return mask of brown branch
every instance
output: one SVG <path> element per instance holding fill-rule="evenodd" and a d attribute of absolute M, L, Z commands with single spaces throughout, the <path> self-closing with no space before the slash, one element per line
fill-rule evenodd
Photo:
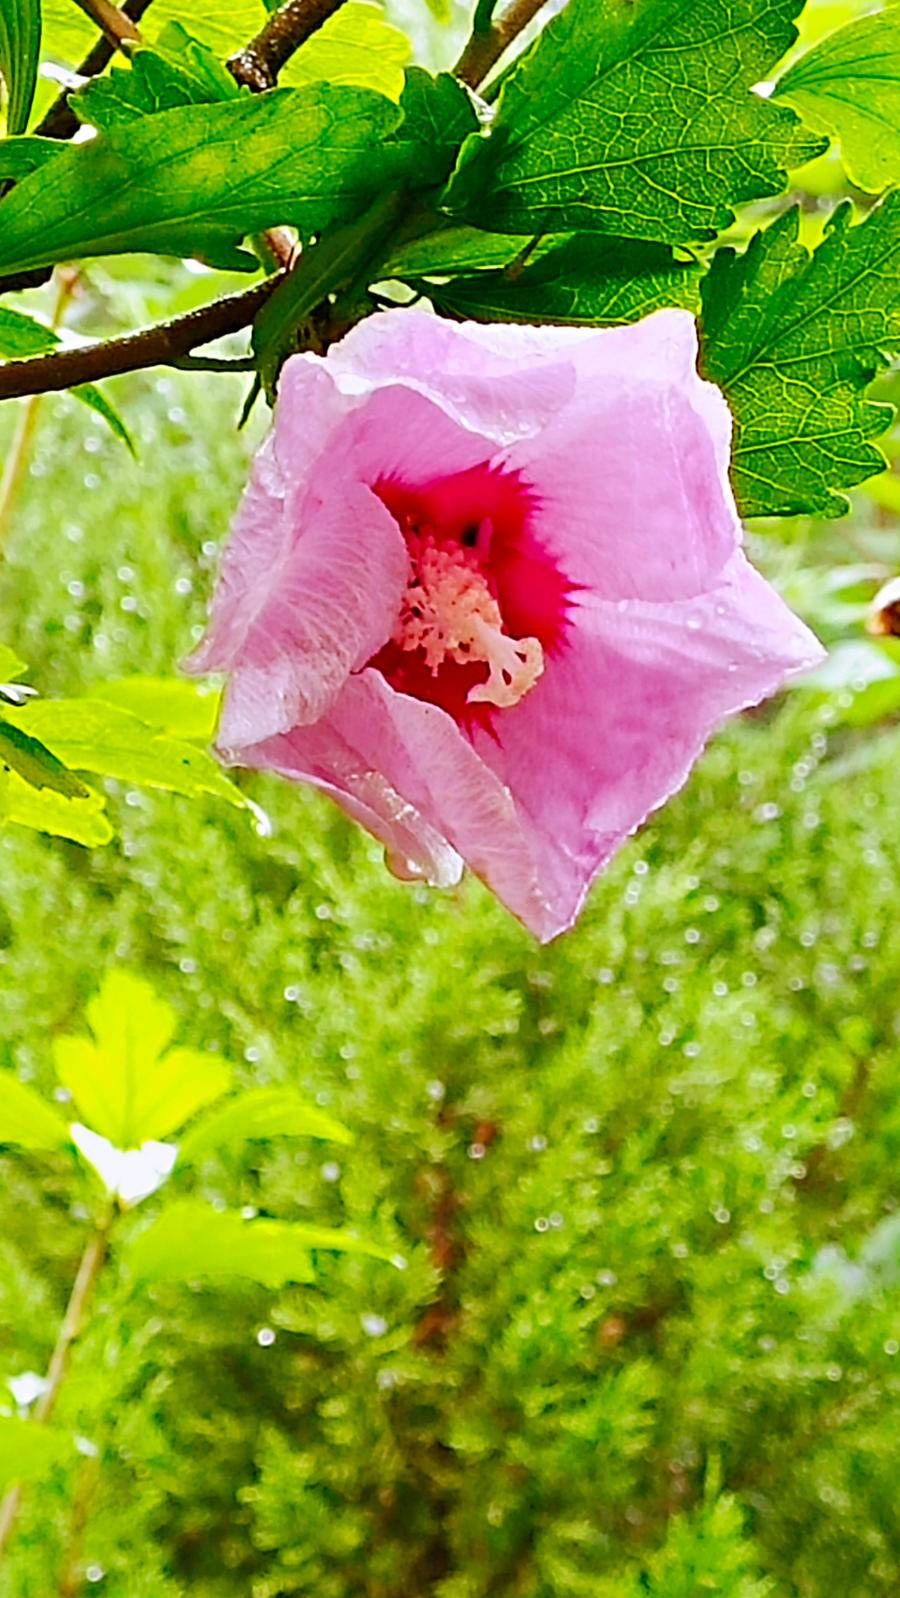
<path fill-rule="evenodd" d="M 51 106 L 40 123 L 33 129 L 34 135 L 68 141 L 78 130 L 80 123 L 70 106 L 68 97 L 71 91 L 66 89 Z M 115 53 L 115 47 L 105 35 L 97 41 L 76 70 L 79 77 L 88 78 L 98 76 L 103 72 Z M 136 24 L 151 4 L 151 0 L 126 0 L 121 9 L 122 14 Z"/>
<path fill-rule="evenodd" d="M 126 49 L 131 45 L 139 43 L 141 39 L 139 31 L 128 15 L 109 0 L 74 0 L 74 2 L 101 30 L 115 49 Z"/>
<path fill-rule="evenodd" d="M 227 65 L 237 82 L 257 92 L 274 87 L 281 69 L 300 46 L 340 8 L 345 0 L 287 0 L 270 18 L 254 39 L 228 60 Z"/>
<path fill-rule="evenodd" d="M 158 365 L 173 364 L 196 348 L 249 325 L 265 301 L 283 279 L 283 273 L 278 273 L 242 292 L 221 299 L 170 321 L 117 339 L 56 351 L 47 355 L 12 361 L 0 365 L 0 400 L 59 390 Z"/>
<path fill-rule="evenodd" d="M 478 88 L 509 47 L 546 4 L 548 0 L 511 0 L 489 30 L 471 35 L 454 69 L 454 74 L 471 88 Z"/>

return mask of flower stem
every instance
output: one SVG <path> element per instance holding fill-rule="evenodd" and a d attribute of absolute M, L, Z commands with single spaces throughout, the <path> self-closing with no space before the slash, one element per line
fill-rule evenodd
<path fill-rule="evenodd" d="M 109 1233 L 117 1212 L 111 1206 L 104 1214 L 89 1237 L 84 1250 L 49 1365 L 44 1389 L 32 1412 L 32 1424 L 46 1425 L 52 1416 L 60 1391 L 68 1372 L 74 1345 L 83 1332 L 88 1321 L 97 1285 L 107 1254 Z M 10 1488 L 0 1506 L 0 1561 L 6 1550 L 17 1520 L 22 1500 L 22 1484 L 15 1484 Z"/>

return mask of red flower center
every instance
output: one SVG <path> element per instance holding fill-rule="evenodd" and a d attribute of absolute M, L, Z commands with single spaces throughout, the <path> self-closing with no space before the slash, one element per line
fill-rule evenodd
<path fill-rule="evenodd" d="M 535 496 L 519 476 L 484 465 L 416 488 L 390 479 L 377 483 L 373 489 L 401 528 L 410 557 L 409 580 L 392 638 L 370 662 L 397 691 L 440 705 L 466 729 L 475 725 L 490 726 L 493 711 L 514 706 L 534 687 L 564 632 L 571 587 L 530 529 Z"/>

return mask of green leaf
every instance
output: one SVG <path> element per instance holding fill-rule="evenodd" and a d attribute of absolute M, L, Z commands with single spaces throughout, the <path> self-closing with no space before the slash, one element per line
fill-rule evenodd
<path fill-rule="evenodd" d="M 755 237 L 741 257 L 729 249 L 718 253 L 703 284 L 701 370 L 724 391 L 736 421 L 731 471 L 738 503 L 744 515 L 843 514 L 848 504 L 841 491 L 884 469 L 884 456 L 869 440 L 883 431 L 892 416 L 891 407 L 867 401 L 863 392 L 891 353 L 900 350 L 900 192 L 894 192 L 859 225 L 852 227 L 850 204 L 841 205 L 832 218 L 823 241 L 812 256 L 798 241 L 799 211 L 793 208 Z"/>
<path fill-rule="evenodd" d="M 288 1282 L 312 1282 L 314 1275 L 307 1242 L 299 1229 L 288 1223 L 270 1220 L 246 1220 L 238 1214 L 217 1211 L 200 1201 L 184 1199 L 171 1203 L 154 1223 L 136 1237 L 124 1254 L 138 1283 L 243 1277 L 274 1289 Z"/>
<path fill-rule="evenodd" d="M 70 104 L 82 122 L 90 123 L 100 130 L 107 130 L 140 117 L 191 104 L 216 103 L 237 98 L 242 92 L 228 70 L 207 47 L 192 37 L 178 23 L 171 23 L 164 29 L 155 48 L 143 47 L 133 51 L 129 68 L 113 68 L 108 75 L 91 80 L 70 99 Z"/>
<path fill-rule="evenodd" d="M 250 1140 L 289 1136 L 315 1137 L 345 1144 L 352 1142 L 352 1135 L 340 1122 L 290 1089 L 260 1088 L 246 1091 L 218 1106 L 202 1118 L 187 1134 L 180 1147 L 179 1163 L 191 1162 L 224 1148 L 239 1147 Z"/>
<path fill-rule="evenodd" d="M 5 684 L 13 683 L 23 676 L 28 669 L 26 663 L 21 660 L 14 651 L 4 644 L 0 643 L 0 680 Z"/>
<path fill-rule="evenodd" d="M 52 1150 L 64 1147 L 70 1142 L 67 1125 L 60 1115 L 38 1094 L 6 1070 L 0 1073 L 0 1145 L 11 1144 L 27 1149 Z"/>
<path fill-rule="evenodd" d="M 232 1069 L 217 1057 L 184 1047 L 168 1048 L 175 1029 L 176 1011 L 157 996 L 148 982 L 126 971 L 113 969 L 105 975 L 100 991 L 88 1004 L 86 1014 L 93 1036 L 63 1036 L 54 1040 L 53 1051 L 58 1077 L 73 1097 L 84 1123 L 122 1150 L 137 1148 L 149 1140 L 165 1138 L 202 1107 L 228 1090 Z"/>
<path fill-rule="evenodd" d="M 0 768 L 15 772 L 27 783 L 35 789 L 49 789 L 68 798 L 86 797 L 90 791 L 42 742 L 8 720 L 0 715 Z"/>
<path fill-rule="evenodd" d="M 285 84 L 303 85 L 324 81 L 337 85 L 351 85 L 372 89 L 395 101 L 400 99 L 404 81 L 403 70 L 411 56 L 411 45 L 405 34 L 389 23 L 375 6 L 358 0 L 347 0 L 301 47 L 282 70 L 279 81 Z"/>
<path fill-rule="evenodd" d="M 405 116 L 398 138 L 420 147 L 416 167 L 417 182 L 421 186 L 437 185 L 447 178 L 456 160 L 459 147 L 467 137 L 478 130 L 478 119 L 471 96 L 462 84 L 449 73 L 442 73 L 434 77 L 421 68 L 413 67 L 407 73 L 400 104 Z"/>
<path fill-rule="evenodd" d="M 18 1417 L 0 1416 L 0 1493 L 5 1492 L 13 1483 L 31 1483 L 39 1480 L 55 1467 L 74 1456 L 73 1442 L 68 1434 Z"/>
<path fill-rule="evenodd" d="M 124 422 L 99 388 L 93 384 L 81 384 L 70 390 L 76 398 L 99 415 L 113 433 L 128 449 L 132 456 L 136 458 L 136 450 L 130 434 Z"/>
<path fill-rule="evenodd" d="M 865 16 L 832 34 L 799 59 L 779 81 L 773 96 L 790 104 L 814 131 L 839 138 L 844 165 L 851 179 L 861 188 L 875 192 L 900 179 L 900 6 L 894 5 L 876 14 Z"/>
<path fill-rule="evenodd" d="M 145 38 L 154 38 L 154 25 L 162 27 L 173 21 L 181 24 L 212 50 L 215 55 L 223 58 L 257 33 L 264 16 L 259 0 L 230 0 L 224 5 L 221 0 L 155 0 L 152 9 L 141 22 L 141 31 Z M 97 28 L 74 8 L 71 0 L 43 0 L 45 47 L 50 56 L 71 66 L 76 65 L 97 39 Z"/>
<path fill-rule="evenodd" d="M 51 329 L 35 319 L 18 311 L 0 305 L 0 359 L 17 359 L 46 353 L 59 343 L 58 335 Z"/>
<path fill-rule="evenodd" d="M 508 266 L 530 246 L 535 245 L 531 260 L 564 242 L 574 235 L 549 235 L 536 241 L 534 235 L 495 234 L 470 225 L 450 225 L 436 228 L 407 241 L 393 244 L 389 253 L 379 265 L 385 277 L 403 279 L 425 276 L 447 276 Z"/>
<path fill-rule="evenodd" d="M 796 37 L 792 22 L 801 0 L 572 0 L 507 78 L 490 133 L 469 138 L 445 200 L 448 210 L 498 231 L 519 232 L 587 230 L 675 243 L 708 238 L 732 221 L 734 204 L 775 194 L 785 186 L 785 170 L 821 153 L 825 142 L 805 132 L 791 113 L 750 92 Z"/>
<path fill-rule="evenodd" d="M 17 824 L 55 836 L 60 836 L 89 847 L 102 846 L 111 840 L 113 832 L 105 813 L 105 798 L 92 790 L 86 796 L 69 798 L 50 789 L 36 789 L 13 771 L 8 771 L 0 782 L 0 821 Z"/>
<path fill-rule="evenodd" d="M 241 808 L 245 805 L 244 797 L 211 756 L 187 743 L 162 735 L 119 706 L 89 699 L 39 701 L 6 713 L 10 722 L 43 741 L 65 766 L 192 797 L 209 795 Z"/>
<path fill-rule="evenodd" d="M 292 223 L 305 232 L 320 230 L 368 202 L 392 168 L 403 170 L 400 148 L 384 144 L 400 120 L 399 108 L 382 96 L 352 88 L 314 87 L 300 90 L 284 89 L 218 104 L 185 106 L 130 122 L 63 151 L 46 169 L 24 177 L 0 203 L 0 271 L 9 273 L 66 260 L 87 252 L 94 256 L 140 251 L 203 256 L 215 263 L 235 267 L 257 267 L 258 261 L 235 247 L 243 237 L 274 225 Z"/>
<path fill-rule="evenodd" d="M 0 181 L 10 179 L 17 181 L 29 174 L 42 168 L 50 160 L 60 156 L 65 150 L 66 146 L 54 140 L 36 136 L 21 136 L 0 140 Z"/>
<path fill-rule="evenodd" d="M 7 90 L 7 127 L 10 134 L 19 134 L 26 127 L 36 87 L 41 45 L 41 0 L 0 0 L 0 73 L 5 81 Z"/>
<path fill-rule="evenodd" d="M 511 321 L 587 326 L 608 326 L 631 322 L 664 305 L 696 309 L 702 269 L 696 262 L 677 262 L 668 246 L 629 240 L 603 240 L 580 235 L 569 240 L 519 270 L 515 265 L 504 270 L 480 272 L 439 285 L 420 284 L 437 308 L 454 316 L 482 321 Z"/>
<path fill-rule="evenodd" d="M 130 713 L 152 728 L 184 740 L 208 743 L 214 736 L 221 704 L 222 692 L 206 684 L 179 678 L 139 676 L 111 680 L 92 685 L 92 698 L 120 708 Z"/>

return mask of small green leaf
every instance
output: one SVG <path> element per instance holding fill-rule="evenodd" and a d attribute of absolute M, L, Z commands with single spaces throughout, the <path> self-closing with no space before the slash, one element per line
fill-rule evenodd
<path fill-rule="evenodd" d="M 107 973 L 99 992 L 88 1004 L 86 1014 L 93 1036 L 65 1036 L 54 1039 L 53 1054 L 59 1079 L 70 1092 L 85 1124 L 121 1150 L 138 1148 L 145 1142 L 166 1137 L 204 1106 L 228 1090 L 231 1068 L 215 1056 L 184 1048 L 168 1048 L 175 1029 L 176 1013 L 144 979 L 114 968 Z"/>
<path fill-rule="evenodd" d="M 302 1234 L 304 1229 L 275 1220 L 246 1220 L 238 1214 L 217 1211 L 200 1201 L 184 1199 L 170 1204 L 155 1222 L 137 1236 L 124 1255 L 138 1283 L 243 1277 L 274 1289 L 288 1282 L 310 1282 L 315 1278 L 307 1242 Z"/>
<path fill-rule="evenodd" d="M 59 342 L 58 336 L 53 330 L 37 320 L 20 312 L 0 305 L 0 358 L 5 360 L 24 358 L 45 353 L 54 348 Z"/>
<path fill-rule="evenodd" d="M 580 235 L 569 240 L 518 270 L 515 266 L 499 271 L 483 271 L 436 286 L 424 283 L 420 285 L 438 309 L 457 317 L 485 321 L 512 321 L 584 326 L 609 326 L 632 322 L 665 305 L 693 309 L 697 308 L 702 269 L 696 262 L 678 263 L 668 246 L 629 240 L 605 240 Z"/>
<path fill-rule="evenodd" d="M 805 132 L 792 114 L 751 92 L 797 36 L 791 23 L 803 0 L 606 0 L 571 0 L 506 79 L 490 132 L 469 138 L 446 197 L 447 210 L 497 231 L 520 232 L 588 230 L 673 243 L 709 238 L 732 221 L 734 204 L 775 194 L 785 186 L 786 168 L 799 165 L 821 152 L 825 142 Z"/>
<path fill-rule="evenodd" d="M 0 1145 L 9 1144 L 28 1149 L 53 1150 L 65 1147 L 70 1141 L 67 1125 L 60 1115 L 38 1094 L 6 1070 L 0 1073 Z"/>
<path fill-rule="evenodd" d="M 226 777 L 212 756 L 188 743 L 159 734 L 125 709 L 95 699 L 38 701 L 7 713 L 9 721 L 44 742 L 65 766 L 192 797 L 208 795 L 242 808 L 246 803 L 239 789 Z"/>
<path fill-rule="evenodd" d="M 73 1440 L 65 1433 L 18 1417 L 0 1416 L 0 1494 L 16 1483 L 32 1483 L 43 1478 L 56 1466 L 74 1457 Z"/>
<path fill-rule="evenodd" d="M 187 741 L 207 743 L 214 737 L 221 704 L 221 691 L 206 684 L 179 678 L 160 678 L 149 676 L 136 676 L 107 681 L 92 685 L 92 698 L 125 710 L 153 729 Z"/>
<path fill-rule="evenodd" d="M 421 68 L 413 67 L 407 72 L 400 104 L 405 116 L 397 138 L 419 148 L 416 160 L 416 177 L 418 186 L 437 185 L 444 182 L 453 168 L 460 146 L 467 137 L 478 130 L 478 119 L 471 96 L 462 84 L 449 73 L 432 76 Z"/>
<path fill-rule="evenodd" d="M 17 773 L 26 783 L 37 789 L 49 789 L 68 798 L 87 798 L 89 790 L 41 741 L 0 716 L 0 767 Z"/>
<path fill-rule="evenodd" d="M 237 98 L 241 92 L 234 78 L 212 52 L 177 23 L 170 23 L 163 31 L 155 47 L 134 50 L 129 69 L 116 67 L 106 76 L 91 80 L 71 98 L 70 102 L 79 119 L 101 130 L 108 130 L 136 118 L 190 104 L 214 103 Z"/>
<path fill-rule="evenodd" d="M 180 1145 L 179 1163 L 193 1162 L 220 1149 L 238 1147 L 251 1140 L 267 1140 L 277 1137 L 313 1137 L 345 1144 L 352 1142 L 352 1135 L 341 1123 L 291 1089 L 261 1088 L 250 1090 L 228 1100 L 206 1114 L 187 1134 Z"/>
<path fill-rule="evenodd" d="M 359 0 L 347 0 L 297 51 L 280 74 L 280 82 L 299 86 L 319 82 L 369 88 L 397 102 L 403 89 L 403 70 L 411 56 L 412 48 L 406 35 L 389 23 L 377 7 Z"/>
<path fill-rule="evenodd" d="M 867 15 L 833 33 L 799 59 L 779 81 L 773 96 L 790 104 L 814 131 L 839 138 L 844 165 L 852 180 L 861 188 L 875 192 L 900 179 L 900 6 L 895 4 L 873 15 Z"/>
<path fill-rule="evenodd" d="M 36 87 L 41 45 L 41 0 L 0 0 L 0 73 L 5 81 L 7 92 L 7 127 L 10 134 L 19 134 L 26 127 Z"/>
<path fill-rule="evenodd" d="M 860 224 L 852 227 L 849 203 L 835 211 L 823 241 L 812 256 L 798 241 L 799 213 L 795 207 L 754 237 L 741 257 L 730 249 L 719 251 L 703 283 L 701 370 L 725 392 L 736 422 L 731 475 L 743 515 L 844 514 L 848 504 L 841 491 L 884 469 L 884 456 L 871 442 L 890 422 L 892 407 L 868 401 L 864 392 L 891 353 L 900 352 L 900 191 L 891 194 Z"/>
<path fill-rule="evenodd" d="M 72 389 L 73 395 L 100 416 L 118 439 L 125 444 L 132 456 L 136 456 L 135 446 L 127 428 L 118 413 L 97 386 L 92 384 L 83 384 Z"/>
<path fill-rule="evenodd" d="M 105 813 L 105 798 L 92 790 L 86 796 L 69 798 L 50 789 L 36 789 L 13 771 L 8 771 L 0 782 L 0 821 L 17 824 L 55 836 L 63 837 L 88 847 L 103 846 L 111 840 L 114 833 Z"/>
<path fill-rule="evenodd" d="M 14 651 L 4 644 L 0 643 L 0 681 L 6 684 L 15 682 L 27 672 L 27 666 L 17 655 Z"/>
<path fill-rule="evenodd" d="M 205 257 L 214 264 L 256 269 L 257 259 L 236 248 L 243 237 L 275 225 L 292 223 L 305 232 L 318 231 L 367 204 L 393 170 L 403 173 L 409 158 L 400 145 L 386 143 L 401 118 L 398 107 L 382 96 L 361 89 L 314 86 L 306 89 L 285 89 L 217 104 L 191 105 L 140 118 L 63 150 L 44 170 L 26 175 L 0 203 L 0 271 L 9 273 L 67 260 L 86 252 L 94 256 L 142 251 Z"/>

